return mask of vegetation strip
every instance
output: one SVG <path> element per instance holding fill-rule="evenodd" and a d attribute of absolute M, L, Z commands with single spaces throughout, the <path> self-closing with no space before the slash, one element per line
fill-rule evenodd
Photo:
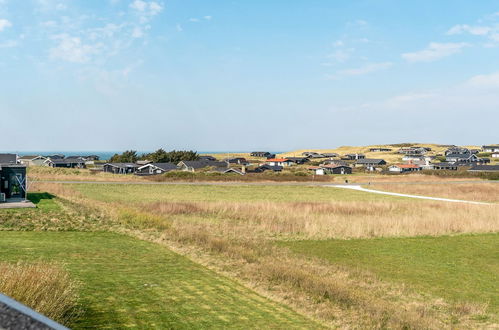
<path fill-rule="evenodd" d="M 351 189 L 371 193 L 386 195 L 402 197 L 421 199 L 440 201 L 448 202 L 461 203 L 465 203 L 479 205 L 491 205 L 491 203 L 472 201 L 460 200 L 444 198 L 432 197 L 406 194 L 391 192 L 382 191 L 364 188 L 360 186 L 354 185 L 346 186 L 334 185 L 330 187 L 349 189 Z"/>

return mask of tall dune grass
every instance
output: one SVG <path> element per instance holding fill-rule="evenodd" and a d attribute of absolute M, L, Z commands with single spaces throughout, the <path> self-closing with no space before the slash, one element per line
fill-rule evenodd
<path fill-rule="evenodd" d="M 296 202 L 285 203 L 263 202 L 159 202 L 144 204 L 139 207 L 158 215 L 162 215 L 177 226 L 181 226 L 187 222 L 198 222 L 208 230 L 224 235 L 254 235 L 268 238 L 279 237 L 306 239 L 392 237 L 426 235 L 438 235 L 464 233 L 480 233 L 495 232 L 499 230 L 499 205 L 483 206 L 434 202 L 395 202 L 385 201 L 343 202 L 316 203 Z"/>
<path fill-rule="evenodd" d="M 0 292 L 26 305 L 40 313 L 54 320 L 67 325 L 77 314 L 78 286 L 76 282 L 71 279 L 67 271 L 59 265 L 41 262 L 33 263 L 27 263 L 19 262 L 15 264 L 7 263 L 0 263 Z"/>

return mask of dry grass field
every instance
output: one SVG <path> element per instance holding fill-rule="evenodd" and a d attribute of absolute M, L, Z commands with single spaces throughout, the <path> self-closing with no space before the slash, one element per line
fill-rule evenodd
<path fill-rule="evenodd" d="M 69 273 L 60 265 L 44 262 L 24 263 L 20 262 L 14 263 L 8 263 L 0 262 L 0 292 L 11 297 L 32 308 L 50 318 L 62 323 L 66 324 L 77 316 L 78 283 L 70 277 Z"/>
<path fill-rule="evenodd" d="M 497 321 L 495 310 L 488 310 L 486 301 L 455 298 L 448 300 L 410 282 L 397 283 L 389 277 L 382 280 L 374 273 L 349 266 L 298 255 L 275 243 L 314 240 L 341 239 L 363 239 L 368 245 L 371 238 L 395 237 L 432 236 L 439 242 L 439 235 L 453 235 L 469 233 L 491 233 L 499 231 L 498 206 L 463 205 L 377 196 L 366 193 L 323 187 L 198 186 L 84 185 L 62 185 L 46 184 L 38 187 L 61 197 L 100 219 L 107 219 L 107 228 L 161 244 L 242 283 L 263 295 L 286 304 L 299 312 L 319 320 L 332 327 L 436 329 L 450 327 L 473 328 L 486 326 Z M 466 280 L 472 281 L 482 273 L 471 271 Z M 439 252 L 444 247 L 435 245 Z"/>
<path fill-rule="evenodd" d="M 425 184 L 392 184 L 386 185 L 380 184 L 376 184 L 375 189 L 380 190 L 402 193 L 435 197 L 458 199 L 475 201 L 492 202 L 499 203 L 499 182 L 493 182 L 487 183 L 482 182 L 478 183 L 447 184 L 435 184 L 431 185 Z"/>

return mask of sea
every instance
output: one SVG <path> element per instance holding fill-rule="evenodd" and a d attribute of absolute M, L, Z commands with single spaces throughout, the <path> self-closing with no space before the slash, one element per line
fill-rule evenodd
<path fill-rule="evenodd" d="M 51 151 L 0 151 L 0 153 L 14 153 L 20 156 L 29 155 L 35 155 L 33 156 L 41 155 L 46 156 L 58 154 L 66 156 L 78 156 L 95 155 L 99 156 L 99 160 L 106 160 L 110 159 L 114 154 L 120 154 L 124 151 L 56 151 Z M 252 151 L 198 151 L 198 154 L 202 155 L 203 154 L 233 154 L 248 153 Z M 137 154 L 140 155 L 153 152 L 154 151 L 137 151 Z M 278 154 L 283 152 L 281 151 L 269 151 L 272 153 Z"/>

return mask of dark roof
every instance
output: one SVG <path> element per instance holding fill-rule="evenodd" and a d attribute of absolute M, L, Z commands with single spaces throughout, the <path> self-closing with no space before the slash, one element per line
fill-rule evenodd
<path fill-rule="evenodd" d="M 144 165 L 143 167 L 151 165 L 166 171 L 173 170 L 174 170 L 178 168 L 176 164 L 169 162 L 171 163 L 152 163 Z"/>
<path fill-rule="evenodd" d="M 227 167 L 227 163 L 225 162 L 215 161 L 204 160 L 200 160 L 196 161 L 183 161 L 178 164 L 184 163 L 187 167 L 193 167 L 191 168 L 198 169 L 208 167 Z"/>
<path fill-rule="evenodd" d="M 16 164 L 17 162 L 17 155 L 15 154 L 0 154 L 0 164 Z"/>
<path fill-rule="evenodd" d="M 212 156 L 208 155 L 201 155 L 200 157 L 199 155 L 199 160 L 207 160 L 216 161 L 216 158 Z"/>
<path fill-rule="evenodd" d="M 75 159 L 51 159 L 50 161 L 55 164 L 72 164 L 76 163 L 79 164 L 84 163 L 84 160 L 77 158 L 73 158 Z"/>
<path fill-rule="evenodd" d="M 482 146 L 483 149 L 490 148 L 499 148 L 499 145 L 490 145 L 486 146 Z"/>
<path fill-rule="evenodd" d="M 323 156 L 328 157 L 335 157 L 340 156 L 336 153 L 323 153 Z"/>
<path fill-rule="evenodd" d="M 386 162 L 382 159 L 359 159 L 358 161 L 357 159 L 357 164 L 378 164 Z"/>
<path fill-rule="evenodd" d="M 476 165 L 472 167 L 467 171 L 495 171 L 493 172 L 499 171 L 499 165 Z"/>
<path fill-rule="evenodd" d="M 115 167 L 120 168 L 136 168 L 140 167 L 140 165 L 133 163 L 107 163 L 102 166 L 106 166 L 106 165 Z"/>
<path fill-rule="evenodd" d="M 466 153 L 451 153 L 446 155 L 447 158 L 458 158 L 467 159 L 473 156 L 474 155 L 468 152 Z"/>
<path fill-rule="evenodd" d="M 305 162 L 309 161 L 309 158 L 307 157 L 286 157 L 287 160 L 294 162 Z"/>
<path fill-rule="evenodd" d="M 240 169 L 234 168 L 224 168 L 222 172 L 223 173 L 227 173 L 231 172 L 236 173 L 242 175 L 246 174 Z"/>
<path fill-rule="evenodd" d="M 263 169 L 277 171 L 282 171 L 283 169 L 283 167 L 282 166 L 272 165 L 264 165 L 260 166 L 260 169 Z"/>
<path fill-rule="evenodd" d="M 348 164 L 347 162 L 340 160 L 326 160 L 325 159 L 324 164 L 334 164 L 343 166 L 347 166 Z"/>

